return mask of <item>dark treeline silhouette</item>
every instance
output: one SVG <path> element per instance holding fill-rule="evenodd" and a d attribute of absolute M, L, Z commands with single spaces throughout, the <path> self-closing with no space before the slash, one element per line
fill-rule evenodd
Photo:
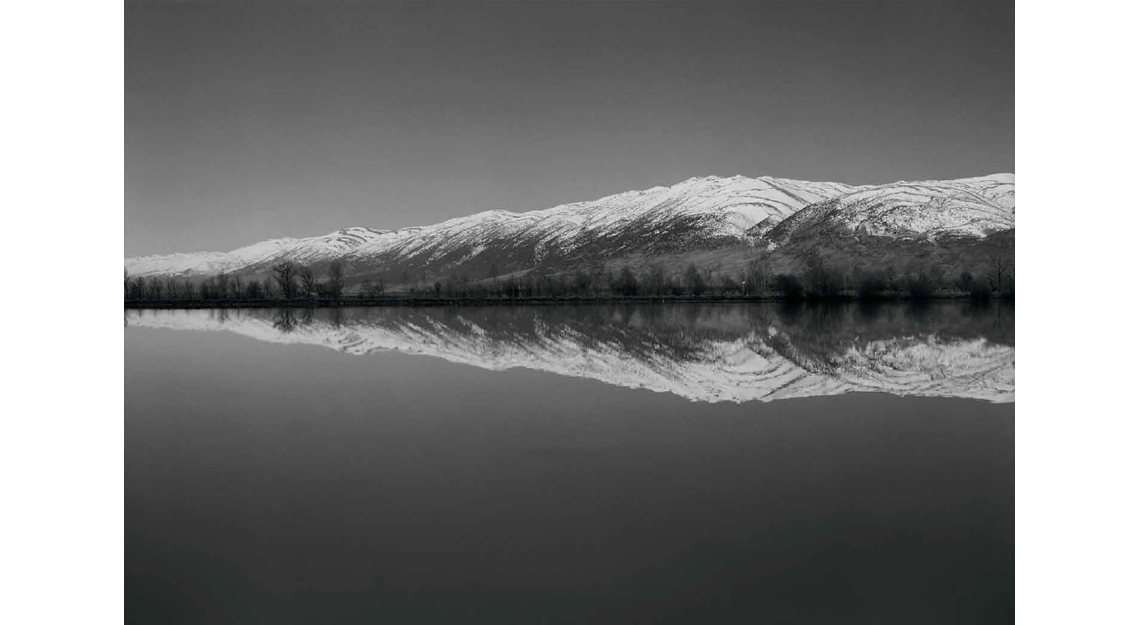
<path fill-rule="evenodd" d="M 828 262 L 816 251 L 803 256 L 799 273 L 773 273 L 767 258 L 756 259 L 739 271 L 714 273 L 710 267 L 699 268 L 692 262 L 681 268 L 653 264 L 639 272 L 627 265 L 615 269 L 599 265 L 571 273 L 545 274 L 530 273 L 474 279 L 459 274 L 430 281 L 425 277 L 391 294 L 382 278 L 364 280 L 349 288 L 340 262 L 331 263 L 323 274 L 312 268 L 290 262 L 273 265 L 269 276 L 259 281 L 223 273 L 195 281 L 185 278 L 145 278 L 125 275 L 125 300 L 136 304 L 156 302 L 228 302 L 232 304 L 287 301 L 317 305 L 331 304 L 374 303 L 382 301 L 592 299 L 758 299 L 815 300 L 858 299 L 862 300 L 895 299 L 927 300 L 936 298 L 967 297 L 977 300 L 1012 299 L 1014 294 L 1013 262 L 1006 256 L 988 258 L 988 271 L 979 277 L 966 270 L 954 278 L 935 267 L 920 266 L 903 274 L 890 267 L 882 270 L 844 269 Z"/>
<path fill-rule="evenodd" d="M 810 252 L 803 260 L 804 271 L 799 275 L 781 274 L 774 277 L 774 288 L 783 298 L 791 300 L 810 299 L 820 300 L 839 299 L 856 299 L 863 300 L 896 299 L 927 300 L 942 297 L 968 297 L 976 300 L 987 301 L 996 297 L 1010 300 L 1014 298 L 1013 264 L 1010 258 L 1003 256 L 992 256 L 987 259 L 989 270 L 985 276 L 977 278 L 969 271 L 962 271 L 957 278 L 951 279 L 940 267 L 919 265 L 912 270 L 901 274 L 892 267 L 880 270 L 860 268 L 846 271 L 838 266 L 827 263 L 818 252 Z"/>

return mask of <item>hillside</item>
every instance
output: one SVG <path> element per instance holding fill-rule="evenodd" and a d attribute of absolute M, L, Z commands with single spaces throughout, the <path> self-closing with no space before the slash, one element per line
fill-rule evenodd
<path fill-rule="evenodd" d="M 1012 232 L 1014 225 L 1014 185 L 1012 173 L 945 181 L 902 182 L 867 187 L 766 177 L 692 178 L 672 186 L 625 192 L 596 200 L 519 213 L 491 210 L 430 225 L 393 230 L 356 226 L 318 237 L 273 239 L 227 252 L 186 253 L 128 258 L 125 267 L 130 275 L 199 277 L 223 273 L 248 276 L 265 276 L 274 264 L 290 261 L 320 268 L 340 259 L 350 280 L 381 279 L 393 283 L 459 275 L 482 278 L 536 270 L 553 272 L 568 271 L 587 265 L 655 262 L 699 262 L 704 266 L 737 265 L 768 251 L 779 265 L 792 266 L 804 249 L 821 246 L 861 263 L 894 262 L 904 256 L 927 255 L 942 248 L 971 247 L 997 233 Z"/>

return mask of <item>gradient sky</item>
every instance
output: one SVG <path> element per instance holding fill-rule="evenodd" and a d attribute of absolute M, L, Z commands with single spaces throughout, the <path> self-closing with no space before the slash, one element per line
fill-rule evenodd
<path fill-rule="evenodd" d="M 910 2 L 423 2 L 128 2 L 126 9 L 126 255 L 230 249 L 271 237 L 320 235 L 349 225 L 388 228 L 427 224 L 488 209 L 530 210 L 709 175 L 764 175 L 866 184 L 1014 171 L 1014 26 L 1012 1 Z"/>

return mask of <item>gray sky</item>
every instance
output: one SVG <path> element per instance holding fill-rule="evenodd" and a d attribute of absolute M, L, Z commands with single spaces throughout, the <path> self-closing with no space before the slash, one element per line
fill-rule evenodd
<path fill-rule="evenodd" d="M 530 210 L 709 175 L 764 175 L 865 184 L 911 179 L 949 178 L 1014 171 L 1013 2 L 918 2 L 451 2 L 447 3 L 345 2 L 130 2 L 126 8 L 126 255 L 229 249 L 273 237 L 318 235 L 346 226 L 389 228 L 426 224 L 487 209 Z"/>

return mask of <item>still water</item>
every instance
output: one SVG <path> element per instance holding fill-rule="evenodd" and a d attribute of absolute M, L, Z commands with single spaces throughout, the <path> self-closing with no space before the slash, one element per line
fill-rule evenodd
<path fill-rule="evenodd" d="M 126 596 L 128 621 L 141 623 L 480 622 L 605 622 L 1008 623 L 1013 615 L 1014 316 L 1012 308 L 947 303 L 924 306 L 647 305 L 283 310 L 126 311 Z"/>

